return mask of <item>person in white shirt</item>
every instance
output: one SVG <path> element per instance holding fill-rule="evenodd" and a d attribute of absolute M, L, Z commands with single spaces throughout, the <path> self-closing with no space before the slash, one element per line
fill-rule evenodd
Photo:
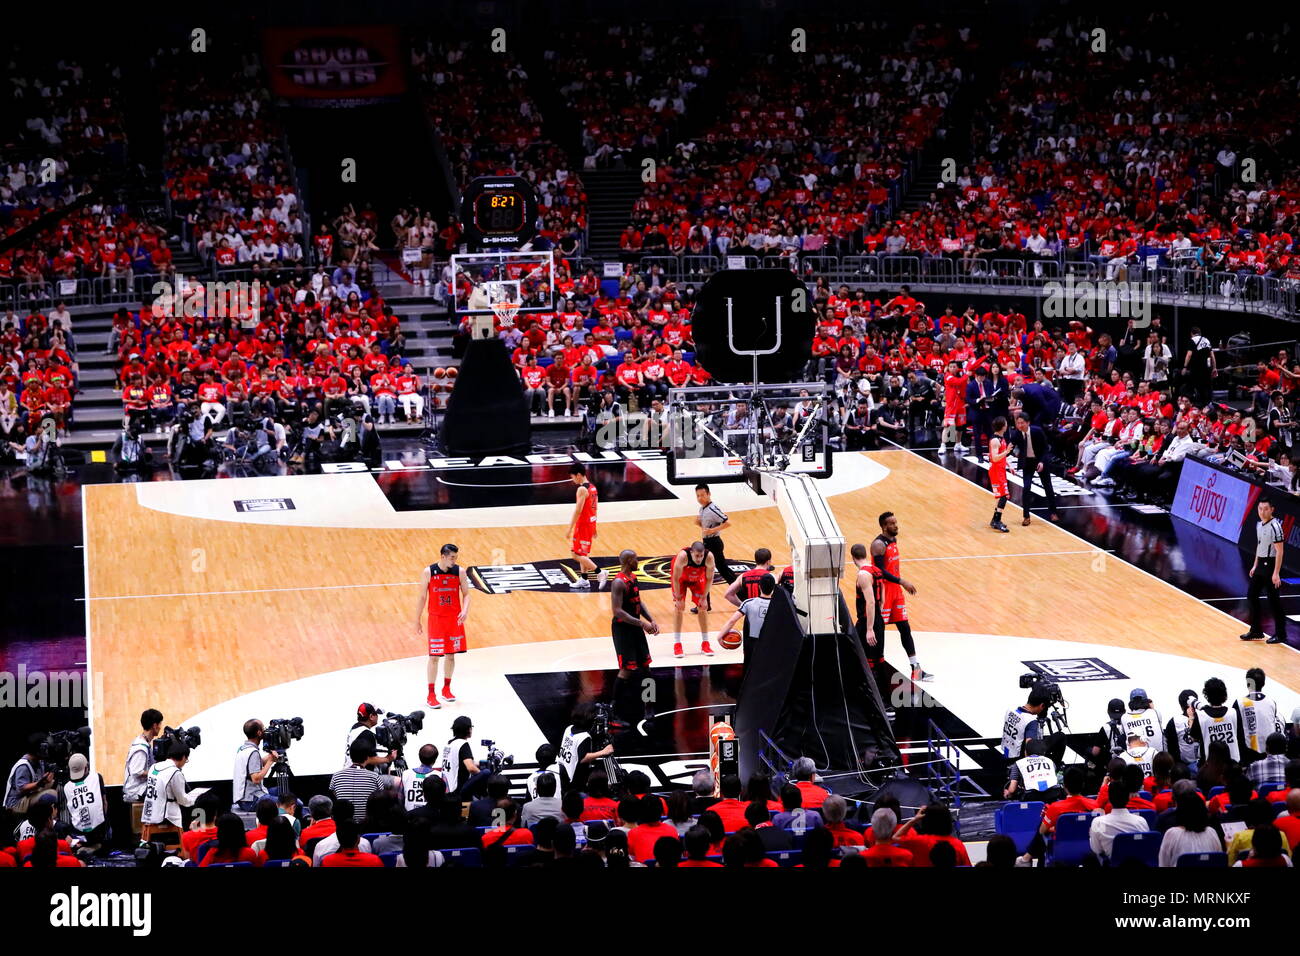
<path fill-rule="evenodd" d="M 1074 342 L 1068 342 L 1066 349 L 1066 355 L 1061 359 L 1054 383 L 1064 402 L 1071 403 L 1082 393 L 1087 373 L 1087 359 Z"/>
<path fill-rule="evenodd" d="M 1127 807 L 1130 797 L 1129 788 L 1119 781 L 1113 781 L 1108 790 L 1108 797 L 1111 807 L 1110 812 L 1093 820 L 1089 832 L 1089 842 L 1092 852 L 1101 860 L 1109 859 L 1115 837 L 1122 833 L 1149 832 L 1148 822 L 1142 817 L 1129 811 Z"/>
<path fill-rule="evenodd" d="M 1182 855 L 1192 853 L 1220 853 L 1225 850 L 1222 838 L 1210 824 L 1208 809 L 1204 800 L 1196 791 L 1194 783 L 1189 780 L 1181 780 L 1174 783 L 1174 825 L 1164 832 L 1157 863 L 1161 867 L 1175 867 Z"/>

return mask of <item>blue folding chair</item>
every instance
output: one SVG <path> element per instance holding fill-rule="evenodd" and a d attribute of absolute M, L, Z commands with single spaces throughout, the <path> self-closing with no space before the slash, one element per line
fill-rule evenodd
<path fill-rule="evenodd" d="M 382 836 L 388 836 L 392 834 L 389 832 L 377 832 L 373 833 L 362 833 L 361 838 L 373 844 L 373 842 Z"/>
<path fill-rule="evenodd" d="M 505 847 L 508 861 L 508 865 L 518 865 L 524 862 L 535 853 L 535 847 L 531 844 L 512 844 Z"/>
<path fill-rule="evenodd" d="M 448 849 L 441 851 L 448 864 L 470 867 L 481 867 L 481 852 L 479 848 L 473 847 Z"/>
<path fill-rule="evenodd" d="M 1061 815 L 1057 820 L 1054 838 L 1049 847 L 1049 862 L 1054 865 L 1067 866 L 1077 866 L 1090 854 L 1089 832 L 1094 815 L 1090 813 L 1070 813 Z"/>
<path fill-rule="evenodd" d="M 1226 791 L 1226 787 L 1221 785 L 1212 787 L 1208 795 L 1208 799 L 1212 799 Z"/>
<path fill-rule="evenodd" d="M 250 868 L 254 865 L 249 862 L 231 862 L 229 863 L 223 863 L 211 864 L 207 867 L 211 869 L 220 868 Z"/>
<path fill-rule="evenodd" d="M 1132 812 L 1146 820 L 1147 824 L 1150 829 L 1155 829 L 1158 815 L 1156 811 L 1152 809 L 1138 809 L 1130 812 Z"/>
<path fill-rule="evenodd" d="M 1228 855 L 1224 852 L 1203 852 L 1201 853 L 1186 853 L 1179 856 L 1176 862 L 1176 868 L 1228 868 Z"/>
<path fill-rule="evenodd" d="M 395 867 L 399 854 L 396 850 L 379 854 L 380 859 L 383 863 L 384 867 L 389 868 Z"/>
<path fill-rule="evenodd" d="M 1258 791 L 1260 798 L 1265 797 L 1269 794 L 1287 787 L 1285 783 L 1263 783 L 1258 786 Z"/>
<path fill-rule="evenodd" d="M 1114 839 L 1108 863 L 1113 866 L 1134 862 L 1150 867 L 1158 866 L 1159 850 L 1164 834 L 1158 832 L 1135 832 L 1118 834 Z"/>
<path fill-rule="evenodd" d="M 797 829 L 786 828 L 784 832 L 788 834 L 791 840 L 792 848 L 796 850 L 802 850 L 808 832 L 807 828 Z"/>
<path fill-rule="evenodd" d="M 995 833 L 1009 836 L 1015 843 L 1018 853 L 1026 852 L 1030 843 L 1039 830 L 1042 821 L 1043 803 L 1016 802 L 1004 804 L 995 811 Z"/>

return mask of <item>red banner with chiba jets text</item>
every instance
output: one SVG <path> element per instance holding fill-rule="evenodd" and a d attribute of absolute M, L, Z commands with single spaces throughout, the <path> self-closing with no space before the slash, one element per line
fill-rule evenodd
<path fill-rule="evenodd" d="M 396 28 L 389 26 L 271 28 L 264 32 L 264 54 L 272 92 L 279 97 L 319 102 L 313 105 L 341 102 L 376 102 L 400 96 L 406 88 L 401 41 Z"/>

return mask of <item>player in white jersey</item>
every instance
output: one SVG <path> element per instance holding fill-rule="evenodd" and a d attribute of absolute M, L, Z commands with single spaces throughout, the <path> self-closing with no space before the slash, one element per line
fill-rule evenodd
<path fill-rule="evenodd" d="M 1261 692 L 1267 677 L 1261 668 L 1256 667 L 1247 671 L 1246 678 L 1248 693 L 1234 702 L 1234 707 L 1239 716 L 1242 729 L 1242 744 L 1245 749 L 1257 755 L 1264 755 L 1266 748 L 1266 740 L 1271 733 L 1284 733 L 1285 727 L 1279 717 L 1276 703 Z"/>
<path fill-rule="evenodd" d="M 1130 692 L 1128 709 L 1120 720 L 1125 740 L 1136 734 L 1142 737 L 1150 744 L 1158 747 L 1163 729 L 1163 723 L 1157 710 L 1151 706 L 1151 702 L 1144 689 L 1139 687 Z"/>

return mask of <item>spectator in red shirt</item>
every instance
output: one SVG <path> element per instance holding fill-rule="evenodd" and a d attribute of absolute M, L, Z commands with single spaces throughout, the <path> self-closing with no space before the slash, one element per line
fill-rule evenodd
<path fill-rule="evenodd" d="M 617 802 L 610 796 L 606 774 L 599 772 L 593 772 L 588 779 L 583 811 L 580 819 L 584 822 L 595 820 L 611 820 L 615 818 L 617 806 Z"/>
<path fill-rule="evenodd" d="M 378 855 L 362 852 L 358 848 L 361 834 L 359 824 L 350 819 L 338 820 L 336 832 L 339 842 L 339 848 L 336 852 L 326 855 L 321 862 L 321 867 L 382 867 L 383 863 Z"/>
<path fill-rule="evenodd" d="M 308 808 L 313 822 L 302 830 L 300 837 L 300 845 L 305 849 L 314 849 L 314 842 L 334 834 L 336 829 L 336 821 L 332 818 L 333 804 L 332 799 L 325 795 L 319 795 L 311 798 L 308 804 Z"/>
<path fill-rule="evenodd" d="M 722 867 L 721 863 L 707 859 L 711 847 L 710 834 L 706 828 L 698 824 L 688 829 L 684 836 L 683 841 L 687 858 L 679 863 L 679 867 L 710 868 Z"/>
<path fill-rule="evenodd" d="M 901 847 L 911 852 L 913 856 L 911 866 L 916 867 L 931 867 L 930 852 L 937 842 L 946 842 L 952 845 L 959 866 L 970 866 L 970 860 L 963 843 L 952 834 L 953 828 L 951 813 L 946 805 L 935 803 L 919 809 L 913 818 L 905 822 L 895 834 Z"/>
<path fill-rule="evenodd" d="M 815 763 L 809 758 L 801 757 L 794 761 L 791 774 L 795 785 L 799 788 L 803 796 L 803 807 L 811 809 L 820 808 L 829 795 L 829 791 L 813 782 L 816 771 Z"/>
<path fill-rule="evenodd" d="M 199 865 L 205 867 L 217 864 L 240 863 L 250 863 L 256 866 L 260 866 L 264 856 L 249 848 L 243 824 L 239 817 L 232 813 L 227 813 L 219 817 L 216 822 L 217 836 L 217 846 L 206 854 Z"/>
<path fill-rule="evenodd" d="M 662 802 L 660 798 L 650 793 L 637 800 L 637 824 L 628 834 L 628 843 L 630 855 L 635 862 L 643 862 L 654 857 L 656 844 L 659 839 L 667 837 L 676 840 L 678 832 L 675 826 L 662 821 Z"/>
<path fill-rule="evenodd" d="M 849 827 L 845 822 L 847 814 L 847 802 L 844 797 L 832 794 L 825 799 L 821 806 L 821 811 L 825 824 L 825 828 L 832 833 L 836 847 L 851 846 L 858 847 L 866 845 L 861 833 Z"/>
<path fill-rule="evenodd" d="M 1066 797 L 1048 804 L 1044 807 L 1040 833 L 1045 836 L 1054 832 L 1057 821 L 1062 814 L 1069 813 L 1091 812 L 1098 809 L 1097 802 L 1082 794 L 1086 783 L 1086 776 L 1080 767 L 1071 767 L 1066 770 L 1063 776 L 1063 784 L 1067 793 Z"/>
<path fill-rule="evenodd" d="M 484 833 L 482 839 L 482 845 L 484 849 L 495 846 L 503 846 L 525 844 L 530 845 L 534 843 L 533 834 L 527 829 L 519 826 L 520 811 L 514 800 L 506 798 L 499 801 L 496 809 L 502 812 L 496 816 L 505 822 Z"/>
<path fill-rule="evenodd" d="M 767 857 L 763 843 L 754 830 L 747 828 L 727 837 L 724 843 L 722 853 L 724 866 L 748 868 L 771 868 L 780 866 L 777 862 Z"/>
<path fill-rule="evenodd" d="M 747 826 L 744 814 L 746 805 L 740 798 L 742 786 L 740 778 L 735 775 L 724 775 L 719 782 L 721 799 L 709 808 L 721 819 L 725 832 L 733 833 Z"/>
<path fill-rule="evenodd" d="M 897 817 L 891 809 L 881 807 L 873 813 L 871 822 L 873 839 L 872 846 L 862 851 L 868 867 L 905 867 L 911 865 L 912 854 L 895 843 L 893 837 L 897 824 Z"/>

